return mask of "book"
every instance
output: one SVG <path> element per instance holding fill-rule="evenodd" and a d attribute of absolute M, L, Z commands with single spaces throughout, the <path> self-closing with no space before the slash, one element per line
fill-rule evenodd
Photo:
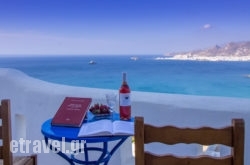
<path fill-rule="evenodd" d="M 65 98 L 53 118 L 51 124 L 55 126 L 63 126 L 80 127 L 86 115 L 92 100 L 91 98 L 87 98 L 71 97 L 65 97 Z"/>
<path fill-rule="evenodd" d="M 78 136 L 79 137 L 100 136 L 106 136 L 125 135 L 134 135 L 134 122 L 130 121 L 115 120 L 115 121 L 110 120 L 106 119 L 101 119 L 103 120 L 98 120 L 93 122 L 85 123 L 83 123 L 79 131 Z"/>

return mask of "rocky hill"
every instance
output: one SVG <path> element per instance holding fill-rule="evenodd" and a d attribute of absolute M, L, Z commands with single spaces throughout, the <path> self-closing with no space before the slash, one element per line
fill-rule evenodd
<path fill-rule="evenodd" d="M 221 46 L 217 45 L 213 47 L 208 49 L 198 50 L 193 51 L 189 52 L 173 53 L 165 56 L 164 59 L 168 59 L 185 60 L 200 60 L 219 61 L 250 61 L 250 41 L 246 41 L 248 42 L 231 42 Z"/>

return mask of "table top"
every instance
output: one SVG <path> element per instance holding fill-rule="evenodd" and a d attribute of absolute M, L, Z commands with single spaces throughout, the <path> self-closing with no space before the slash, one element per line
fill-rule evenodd
<path fill-rule="evenodd" d="M 66 139 L 63 139 L 67 142 L 69 142 L 73 140 L 86 140 L 86 142 L 91 143 L 101 142 L 105 142 L 117 140 L 122 138 L 126 138 L 130 136 L 131 135 L 112 136 L 103 136 L 85 137 L 78 137 L 78 133 L 80 129 L 80 127 L 71 127 L 59 126 L 55 126 L 51 125 L 51 120 L 53 119 L 48 119 L 42 124 L 41 131 L 44 136 L 48 138 L 61 141 L 63 137 Z M 96 119 L 90 114 L 88 114 L 88 119 L 85 119 L 83 123 L 96 121 Z M 110 117 L 110 120 L 119 120 L 119 114 L 115 113 Z"/>

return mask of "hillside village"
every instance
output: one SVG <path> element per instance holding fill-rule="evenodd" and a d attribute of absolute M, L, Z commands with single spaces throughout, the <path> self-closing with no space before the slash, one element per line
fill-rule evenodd
<path fill-rule="evenodd" d="M 171 59 L 176 60 L 192 60 L 211 61 L 250 61 L 250 41 L 246 41 L 248 42 L 231 42 L 221 46 L 219 45 L 215 45 L 214 47 L 206 49 L 190 51 L 191 52 L 184 52 L 174 53 L 168 54 L 163 57 L 158 57 L 157 60 Z"/>

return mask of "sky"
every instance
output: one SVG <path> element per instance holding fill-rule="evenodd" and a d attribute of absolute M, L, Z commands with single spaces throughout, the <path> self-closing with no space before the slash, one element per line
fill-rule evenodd
<path fill-rule="evenodd" d="M 0 0 L 0 55 L 162 55 L 175 52 L 180 52 L 213 47 L 217 44 L 222 45 L 229 42 L 250 41 L 250 0 Z"/>

